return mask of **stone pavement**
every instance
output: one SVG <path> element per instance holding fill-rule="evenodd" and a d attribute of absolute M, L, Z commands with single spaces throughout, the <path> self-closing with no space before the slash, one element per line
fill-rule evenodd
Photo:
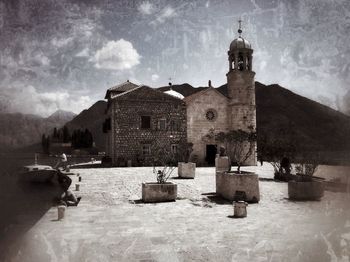
<path fill-rule="evenodd" d="M 260 181 L 261 200 L 259 204 L 248 205 L 248 217 L 243 219 L 232 219 L 233 210 L 232 204 L 215 197 L 215 168 L 197 168 L 195 180 L 170 178 L 170 181 L 178 184 L 178 198 L 176 202 L 149 204 L 144 204 L 139 201 L 141 197 L 141 183 L 156 180 L 150 167 L 136 168 L 84 169 L 74 170 L 82 175 L 81 190 L 77 194 L 82 196 L 82 200 L 78 207 L 69 207 L 63 220 L 57 222 L 57 207 L 50 208 L 24 236 L 8 244 L 6 261 L 36 262 L 47 261 L 222 261 L 349 261 L 350 247 L 350 223 L 349 194 L 326 192 L 321 202 L 292 202 L 287 199 L 287 184 L 270 181 Z M 257 168 L 257 173 L 262 176 L 272 177 L 272 168 L 266 165 Z M 74 175 L 72 188 L 78 180 Z M 22 223 L 18 223 L 11 228 L 20 227 Z"/>

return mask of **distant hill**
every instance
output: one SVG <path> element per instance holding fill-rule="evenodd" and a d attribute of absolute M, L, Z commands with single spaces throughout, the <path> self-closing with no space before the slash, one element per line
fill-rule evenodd
<path fill-rule="evenodd" d="M 66 122 L 71 120 L 75 115 L 74 113 L 59 110 L 50 116 L 46 118 L 41 117 L 36 115 L 16 113 L 0 113 L 0 143 L 1 151 L 17 148 L 24 147 L 37 143 L 41 141 L 41 137 L 43 133 L 49 133 L 55 127 L 59 128 L 63 126 Z"/>
<path fill-rule="evenodd" d="M 92 105 L 89 109 L 84 110 L 70 121 L 66 125 L 71 132 L 76 129 L 83 129 L 87 128 L 93 135 L 93 138 L 97 148 L 104 151 L 105 145 L 105 135 L 102 131 L 102 126 L 105 119 L 105 113 L 107 106 L 107 102 L 101 100 Z"/>
<path fill-rule="evenodd" d="M 296 140 L 307 149 L 311 150 L 326 151 L 345 151 L 350 150 L 350 117 L 340 112 L 319 103 L 296 94 L 276 84 L 267 86 L 257 82 L 256 83 L 257 128 L 258 134 L 261 137 L 277 136 L 281 134 L 281 130 L 288 130 L 294 135 Z"/>
<path fill-rule="evenodd" d="M 296 94 L 278 85 L 265 85 L 256 81 L 257 130 L 259 137 L 276 137 L 281 135 L 281 129 L 294 135 L 293 139 L 297 140 L 306 148 L 311 150 L 332 151 L 341 151 L 350 150 L 350 117 L 328 107 L 316 102 Z M 105 135 L 102 131 L 102 125 L 105 119 L 105 112 L 107 105 L 107 101 L 98 101 L 88 109 L 84 110 L 66 124 L 71 131 L 79 128 L 83 129 L 87 128 L 92 132 L 96 145 L 101 151 L 105 151 Z M 24 116 L 19 114 L 15 116 L 7 117 L 0 115 L 0 126 L 4 123 L 13 127 L 7 130 L 5 135 L 3 131 L 0 135 L 0 142 L 6 136 L 11 137 L 10 141 L 14 144 L 27 144 L 32 140 L 28 134 L 36 134 L 39 139 L 43 129 L 51 126 L 47 124 L 44 128 L 38 123 L 41 123 L 40 117 L 34 116 Z M 187 96 L 200 91 L 208 87 L 201 87 L 195 88 L 188 84 L 159 87 L 159 90 L 164 91 L 171 89 Z M 227 85 L 218 87 L 218 91 L 227 96 Z M 18 140 L 12 139 L 12 132 L 19 133 L 22 140 Z"/>
<path fill-rule="evenodd" d="M 75 113 L 68 111 L 61 110 L 57 110 L 57 111 L 48 117 L 47 120 L 52 121 L 57 121 L 61 123 L 65 123 L 73 119 L 76 115 Z"/>

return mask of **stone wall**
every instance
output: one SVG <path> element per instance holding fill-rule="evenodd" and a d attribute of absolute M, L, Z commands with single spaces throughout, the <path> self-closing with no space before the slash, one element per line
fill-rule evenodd
<path fill-rule="evenodd" d="M 152 165 L 152 154 L 143 154 L 143 145 L 152 149 L 156 146 L 159 148 L 164 148 L 170 150 L 172 144 L 178 144 L 182 141 L 186 141 L 186 106 L 183 101 L 147 87 L 142 87 L 134 91 L 119 97 L 113 100 L 114 118 L 112 129 L 112 142 L 114 146 L 114 150 L 112 159 L 114 165 L 126 165 L 126 161 L 131 160 L 133 166 L 144 165 Z M 141 116 L 151 116 L 151 126 L 149 129 L 141 128 Z M 166 128 L 162 131 L 159 126 L 159 122 L 162 118 L 166 121 Z M 172 124 L 171 126 L 171 121 L 175 121 L 177 127 L 175 131 Z"/>

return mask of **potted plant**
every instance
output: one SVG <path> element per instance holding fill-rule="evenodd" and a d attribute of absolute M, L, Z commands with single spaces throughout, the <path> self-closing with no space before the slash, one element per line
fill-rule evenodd
<path fill-rule="evenodd" d="M 239 130 L 232 130 L 226 133 L 222 132 L 217 135 L 216 138 L 219 143 L 224 144 L 230 161 L 237 164 L 237 171 L 231 171 L 231 163 L 228 172 L 216 172 L 216 193 L 226 199 L 238 201 L 242 200 L 248 202 L 254 203 L 259 202 L 260 198 L 259 187 L 259 180 L 257 174 L 250 172 L 242 172 L 240 168 L 252 156 L 255 151 L 256 139 L 256 131 L 250 126 L 249 131 Z"/>
<path fill-rule="evenodd" d="M 319 178 L 313 176 L 319 163 L 319 159 L 317 155 L 313 154 L 304 154 L 299 161 L 295 166 L 295 168 L 297 173 L 294 179 L 288 182 L 288 193 L 289 199 L 302 201 L 303 200 L 319 200 L 323 197 L 324 193 L 324 186 L 323 179 Z"/>
<path fill-rule="evenodd" d="M 175 159 L 174 155 L 168 150 L 163 148 L 155 147 L 151 149 L 153 157 L 153 173 L 156 177 L 157 182 L 142 183 L 142 199 L 144 203 L 175 201 L 177 196 L 177 185 L 173 183 L 167 181 L 170 176 L 175 168 Z"/>
<path fill-rule="evenodd" d="M 178 162 L 178 176 L 181 178 L 192 178 L 192 180 L 195 176 L 195 172 L 196 164 L 197 163 L 189 162 L 191 154 L 193 151 L 193 143 L 192 143 L 185 142 L 181 143 L 179 147 L 178 158 L 181 162 Z"/>

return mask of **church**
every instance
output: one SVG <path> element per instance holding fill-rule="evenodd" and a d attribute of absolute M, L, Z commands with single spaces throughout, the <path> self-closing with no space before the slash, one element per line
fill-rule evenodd
<path fill-rule="evenodd" d="M 213 137 L 220 132 L 226 132 L 240 129 L 245 131 L 256 130 L 255 75 L 253 68 L 253 50 L 250 43 L 242 37 L 242 30 L 240 25 L 237 38 L 232 41 L 227 52 L 228 57 L 227 90 L 212 87 L 210 81 L 207 88 L 194 88 L 189 92 L 176 92 L 170 87 L 156 89 L 127 82 L 108 89 L 105 97 L 108 101 L 107 119 L 103 128 L 107 134 L 107 153 L 112 159 L 113 165 L 120 165 L 119 160 L 128 161 L 133 165 L 147 164 L 147 157 L 152 155 L 151 148 L 155 142 L 175 152 L 179 144 L 185 140 L 193 144 L 193 150 L 190 160 L 202 166 L 214 165 L 216 153 L 219 146 Z M 245 165 L 256 165 L 256 151 L 246 162 Z"/>

